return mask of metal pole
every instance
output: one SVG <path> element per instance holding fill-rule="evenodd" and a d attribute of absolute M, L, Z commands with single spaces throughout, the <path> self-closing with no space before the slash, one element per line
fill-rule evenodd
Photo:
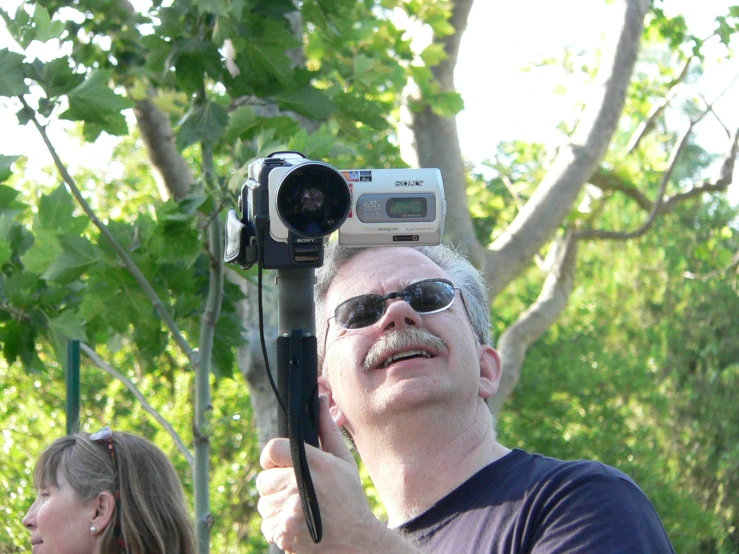
<path fill-rule="evenodd" d="M 66 386 L 66 429 L 67 435 L 71 435 L 79 431 L 80 391 L 80 344 L 78 340 L 67 340 Z"/>

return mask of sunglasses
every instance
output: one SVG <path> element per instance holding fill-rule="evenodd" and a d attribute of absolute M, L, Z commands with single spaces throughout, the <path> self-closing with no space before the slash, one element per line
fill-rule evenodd
<path fill-rule="evenodd" d="M 400 291 L 381 296 L 376 294 L 365 294 L 348 299 L 337 306 L 332 317 L 339 326 L 345 329 L 358 329 L 370 326 L 379 321 L 385 312 L 387 300 L 400 299 L 405 300 L 418 314 L 431 314 L 443 311 L 449 308 L 454 302 L 456 289 L 452 283 L 445 279 L 426 279 L 412 284 Z"/>
<path fill-rule="evenodd" d="M 120 485 L 119 481 L 120 477 L 117 462 L 113 437 L 113 432 L 109 426 L 105 426 L 99 431 L 89 436 L 91 441 L 107 445 L 109 451 L 113 462 L 114 469 L 118 483 L 114 494 L 116 502 L 116 517 L 114 527 L 114 534 L 117 540 L 118 545 L 123 552 L 127 552 L 125 541 L 120 522 L 121 514 Z"/>

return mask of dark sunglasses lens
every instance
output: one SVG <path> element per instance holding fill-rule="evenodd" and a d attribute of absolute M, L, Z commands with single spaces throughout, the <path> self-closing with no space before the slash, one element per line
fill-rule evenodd
<path fill-rule="evenodd" d="M 423 281 L 411 285 L 404 290 L 404 297 L 415 311 L 419 313 L 428 313 L 442 310 L 447 307 L 454 301 L 455 291 L 450 283 L 443 281 Z"/>
<path fill-rule="evenodd" d="M 346 329 L 354 329 L 366 327 L 371 325 L 378 321 L 381 317 L 383 312 L 383 305 L 382 298 L 377 295 L 365 295 L 350 299 L 338 306 L 335 312 L 335 319 L 340 326 Z"/>

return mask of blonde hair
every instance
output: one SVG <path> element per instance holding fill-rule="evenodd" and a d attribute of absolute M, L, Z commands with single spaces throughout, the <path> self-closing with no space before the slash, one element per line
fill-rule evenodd
<path fill-rule="evenodd" d="M 118 517 L 128 554 L 195 554 L 195 544 L 193 528 L 180 481 L 173 466 L 161 450 L 147 439 L 128 433 L 114 432 L 112 436 L 115 464 L 106 441 L 92 441 L 89 434 L 78 434 L 57 439 L 41 455 L 34 469 L 34 481 L 37 488 L 49 485 L 58 486 L 57 475 L 61 473 L 80 499 L 88 502 L 104 491 L 115 493 L 120 490 L 120 514 L 117 510 L 103 534 L 102 552 L 118 554 L 121 550 L 114 535 L 115 522 Z"/>

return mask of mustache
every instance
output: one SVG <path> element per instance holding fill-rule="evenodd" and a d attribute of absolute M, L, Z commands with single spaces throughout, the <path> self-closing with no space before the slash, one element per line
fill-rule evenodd
<path fill-rule="evenodd" d="M 367 353 L 362 367 L 362 371 L 367 371 L 378 365 L 380 362 L 386 358 L 389 352 L 405 350 L 411 348 L 424 348 L 437 353 L 444 353 L 447 349 L 447 344 L 444 340 L 428 330 L 412 327 L 408 327 L 395 331 L 389 332 L 384 334 L 372 345 Z"/>

